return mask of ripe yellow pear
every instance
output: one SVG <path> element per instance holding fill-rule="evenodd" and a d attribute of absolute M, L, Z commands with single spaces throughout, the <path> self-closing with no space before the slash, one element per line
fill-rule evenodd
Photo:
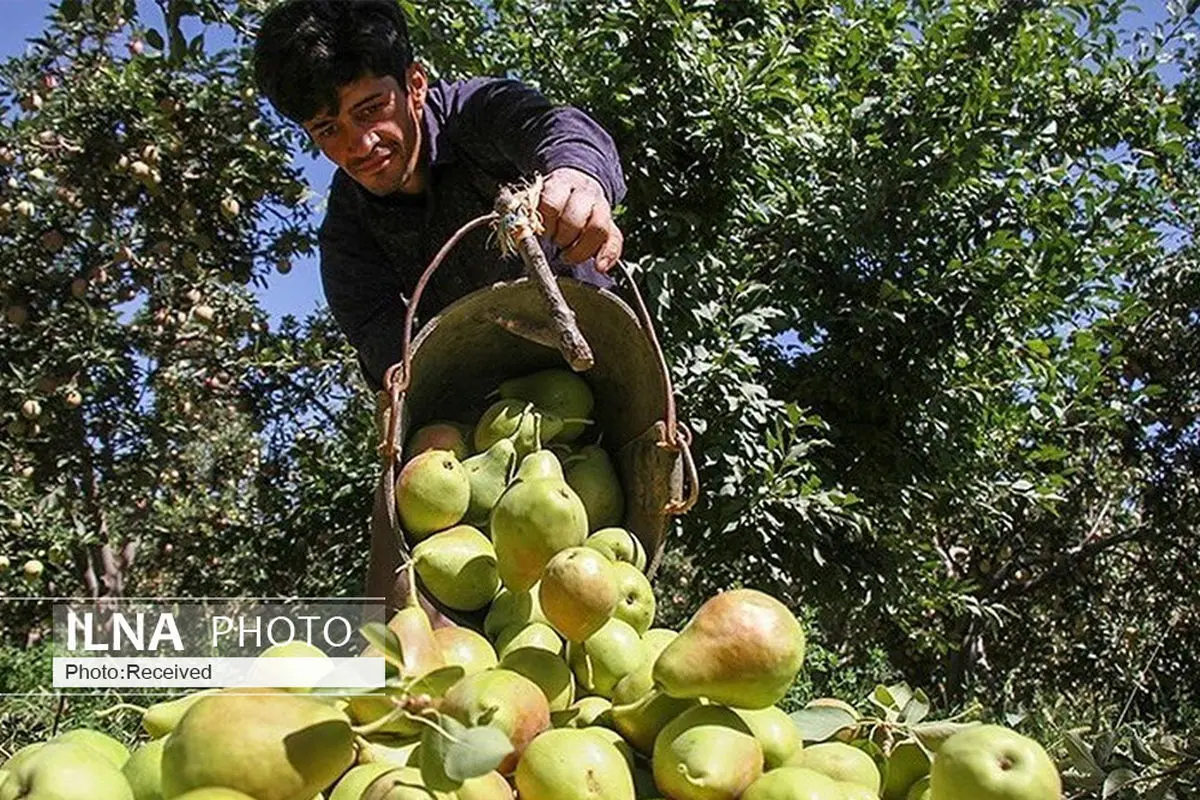
<path fill-rule="evenodd" d="M 805 768 L 824 774 L 837 781 L 861 785 L 878 795 L 881 788 L 881 775 L 873 759 L 863 750 L 841 742 L 823 742 L 800 750 L 787 760 L 787 765 Z"/>
<path fill-rule="evenodd" d="M 446 694 L 442 700 L 441 710 L 469 728 L 486 723 L 497 727 L 509 738 L 514 750 L 497 768 L 503 775 L 511 774 L 526 746 L 540 733 L 550 727 L 548 700 L 540 687 L 523 676 L 502 667 L 462 678 Z"/>
<path fill-rule="evenodd" d="M 789 716 L 776 705 L 763 709 L 750 710 L 744 709 L 734 709 L 747 725 L 763 749 L 766 768 L 773 769 L 783 765 L 801 749 L 802 743 L 798 729 Z"/>
<path fill-rule="evenodd" d="M 611 699 L 613 691 L 618 682 L 638 667 L 645 659 L 645 645 L 636 631 L 621 619 L 612 618 L 602 628 L 582 643 L 571 643 L 568 647 L 568 660 L 580 684 L 588 691 Z"/>
<path fill-rule="evenodd" d="M 582 642 L 600 629 L 613 615 L 618 603 L 618 589 L 614 564 L 596 550 L 580 546 L 568 548 L 554 555 L 547 564 L 539 584 L 539 600 L 544 613 L 553 627 L 569 641 Z"/>
<path fill-rule="evenodd" d="M 121 769 L 133 792 L 134 800 L 163 800 L 161 766 L 163 751 L 166 741 L 165 737 L 151 740 L 134 751 Z"/>
<path fill-rule="evenodd" d="M 485 637 L 472 629 L 461 627 L 444 627 L 433 630 L 433 635 L 439 646 L 446 664 L 462 666 L 466 674 L 473 674 L 496 666 L 498 662 L 497 654 Z"/>
<path fill-rule="evenodd" d="M 1062 791 L 1061 780 L 1053 761 L 1039 743 L 1012 730 L 998 725 L 981 725 L 954 734 L 941 745 L 933 760 L 930 786 L 932 800 L 1042 800 L 1060 798 Z"/>
<path fill-rule="evenodd" d="M 239 694 L 217 694 L 200 699 L 185 715 L 167 739 L 162 758 L 163 795 L 169 797 L 209 786 L 222 786 L 245 792 L 258 800 L 305 800 L 314 796 L 352 765 L 355 759 L 354 736 L 347 718 L 331 706 L 309 696 L 240 690 Z"/>
<path fill-rule="evenodd" d="M 787 607 L 768 595 L 750 588 L 724 592 L 706 601 L 659 657 L 654 668 L 654 681 L 673 697 L 705 697 L 715 703 L 746 709 L 765 708 L 780 701 L 791 686 L 804 661 L 805 637 L 801 624 Z"/>
<path fill-rule="evenodd" d="M 516 769 L 515 781 L 520 800 L 635 800 L 632 775 L 624 756 L 610 743 L 588 731 L 576 729 L 553 729 L 541 734 L 529 744 Z"/>
<path fill-rule="evenodd" d="M 160 738 L 171 732 L 188 709 L 203 697 L 217 693 L 219 689 L 207 689 L 191 693 L 175 699 L 154 704 L 148 707 L 142 719 L 142 728 L 154 739 Z"/>
<path fill-rule="evenodd" d="M 739 800 L 845 800 L 846 796 L 843 785 L 823 774 L 799 767 L 784 767 L 766 772 L 750 786 Z"/>
<path fill-rule="evenodd" d="M 50 742 L 24 758 L 16 766 L 6 765 L 7 778 L 0 785 L 0 800 L 133 800 L 132 791 L 120 770 L 105 756 L 82 744 L 67 742 Z"/>
<path fill-rule="evenodd" d="M 86 746 L 103 756 L 120 770 L 130 757 L 130 751 L 125 745 L 109 735 L 91 729 L 81 728 L 61 733 L 51 741 L 71 743 Z"/>
<path fill-rule="evenodd" d="M 699 705 L 686 711 L 666 725 L 658 735 L 653 749 L 652 764 L 656 785 L 668 796 L 676 800 L 732 800 L 741 796 L 762 774 L 763 760 L 761 747 L 742 720 L 729 708 Z"/>

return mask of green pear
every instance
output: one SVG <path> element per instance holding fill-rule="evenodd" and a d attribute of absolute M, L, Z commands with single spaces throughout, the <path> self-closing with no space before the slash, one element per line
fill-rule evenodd
<path fill-rule="evenodd" d="M 448 796 L 433 791 L 426 787 L 420 770 L 412 765 L 391 769 L 370 781 L 361 796 L 361 800 L 443 800 Z"/>
<path fill-rule="evenodd" d="M 549 479 L 564 480 L 564 474 L 561 462 L 553 452 L 547 449 L 542 449 L 530 453 L 522 459 L 514 477 L 515 481 L 530 481 L 542 479 Z"/>
<path fill-rule="evenodd" d="M 490 528 L 496 551 L 499 576 L 506 587 L 514 591 L 527 591 L 538 581 L 547 562 L 559 551 L 582 544 L 587 534 L 586 512 L 580 500 L 565 482 L 553 479 L 515 482 L 503 495 L 492 512 Z"/>
<path fill-rule="evenodd" d="M 202 698 L 217 693 L 219 689 L 206 689 L 197 692 L 191 693 L 175 699 L 154 704 L 148 707 L 142 719 L 142 727 L 151 737 L 156 739 L 162 737 L 171 732 L 188 709 Z"/>
<path fill-rule="evenodd" d="M 9 773 L 15 772 L 18 766 L 31 758 L 39 750 L 46 745 L 46 742 L 34 742 L 23 747 L 18 750 L 9 758 L 5 761 L 0 762 L 0 768 Z"/>
<path fill-rule="evenodd" d="M 752 783 L 739 800 L 846 800 L 843 785 L 821 773 L 798 767 L 783 767 L 766 773 Z"/>
<path fill-rule="evenodd" d="M 625 500 L 620 480 L 607 452 L 600 445 L 586 445 L 568 463 L 565 470 L 565 479 L 580 498 L 587 512 L 590 530 L 594 531 L 620 525 L 624 519 Z"/>
<path fill-rule="evenodd" d="M 258 800 L 242 792 L 232 789 L 220 787 L 208 787 L 190 791 L 171 800 Z"/>
<path fill-rule="evenodd" d="M 675 698 L 660 692 L 652 692 L 630 703 L 617 705 L 613 705 L 609 717 L 614 728 L 638 751 L 648 756 L 652 755 L 656 739 L 665 726 L 694 706 L 699 705 L 697 700 Z"/>
<path fill-rule="evenodd" d="M 513 443 L 519 459 L 540 449 L 548 442 L 561 432 L 564 424 L 559 416 L 544 409 L 536 408 L 533 404 L 517 400 L 500 400 L 485 410 L 475 429 L 474 440 L 476 452 L 485 451 L 501 438 L 509 438 Z"/>
<path fill-rule="evenodd" d="M 706 601 L 659 657 L 653 672 L 656 683 L 674 697 L 705 697 L 715 703 L 749 709 L 764 708 L 775 704 L 785 696 L 803 663 L 805 648 L 805 636 L 799 621 L 782 603 L 759 591 L 748 589 L 725 591 Z"/>
<path fill-rule="evenodd" d="M 346 717 L 326 703 L 306 696 L 241 690 L 239 694 L 218 694 L 203 698 L 188 711 L 167 739 L 162 758 L 162 785 L 166 798 L 208 786 L 223 786 L 244 792 L 259 800 L 300 800 L 314 796 L 346 770 L 355 760 L 354 734 Z"/>
<path fill-rule="evenodd" d="M 499 772 L 493 771 L 484 775 L 464 781 L 460 788 L 453 794 L 454 800 L 513 800 L 514 796 L 513 791 L 506 779 Z"/>
<path fill-rule="evenodd" d="M 462 464 L 468 476 L 469 486 L 469 498 L 468 509 L 464 518 L 466 522 L 478 526 L 486 525 L 492 510 L 512 479 L 517 457 L 515 447 L 510 439 L 500 439 L 484 452 L 465 459 Z"/>
<path fill-rule="evenodd" d="M 496 639 L 496 651 L 500 661 L 509 653 L 518 649 L 531 648 L 538 648 L 556 655 L 563 653 L 563 642 L 559 635 L 546 623 L 535 622 L 526 625 L 514 626 L 504 630 Z"/>
<path fill-rule="evenodd" d="M 458 525 L 427 537 L 413 548 L 412 556 L 416 571 L 434 597 L 449 608 L 462 611 L 473 611 L 483 608 L 492 600 L 499 588 L 495 550 L 490 540 L 474 527 L 467 525 Z"/>
<path fill-rule="evenodd" d="M 640 571 L 645 569 L 647 561 L 645 549 L 640 539 L 624 528 L 616 527 L 607 527 L 593 532 L 585 541 L 585 545 L 597 550 L 607 556 L 611 561 L 621 561 L 632 564 Z"/>
<path fill-rule="evenodd" d="M 473 630 L 462 627 L 444 627 L 433 630 L 433 635 L 439 646 L 446 664 L 462 666 L 466 674 L 472 674 L 497 666 L 498 657 L 492 646 L 484 636 Z"/>
<path fill-rule="evenodd" d="M 1062 791 L 1061 780 L 1054 763 L 1039 743 L 1012 730 L 998 725 L 981 725 L 953 734 L 938 749 L 932 763 L 930 787 L 932 800 L 959 800 L 964 797 L 973 800 L 1040 800 L 1044 798 L 1060 798 Z"/>
<path fill-rule="evenodd" d="M 888 756 L 886 776 L 882 792 L 883 800 L 905 800 L 910 787 L 921 778 L 928 775 L 931 767 L 929 755 L 921 744 L 915 740 L 904 740 L 895 745 Z"/>
<path fill-rule="evenodd" d="M 657 628 L 646 631 L 641 637 L 645 650 L 644 658 L 637 668 L 620 680 L 613 689 L 612 703 L 619 705 L 633 703 L 645 696 L 654 688 L 653 675 L 653 666 L 659 655 L 678 634 L 668 629 Z"/>
<path fill-rule="evenodd" d="M 741 717 L 760 744 L 763 750 L 766 769 L 773 769 L 782 765 L 797 753 L 802 747 L 801 737 L 795 724 L 787 714 L 777 706 L 772 706 L 762 709 L 732 709 Z"/>
<path fill-rule="evenodd" d="M 509 739 L 514 749 L 496 769 L 507 776 L 512 773 L 526 746 L 540 733 L 550 727 L 548 702 L 541 688 L 529 679 L 510 670 L 498 668 L 462 678 L 443 696 L 441 710 L 467 727 L 489 724 L 501 730 Z"/>
<path fill-rule="evenodd" d="M 568 660 L 580 684 L 588 691 L 611 699 L 614 688 L 619 681 L 639 666 L 645 657 L 645 646 L 637 632 L 621 619 L 612 618 L 602 628 L 582 643 L 569 643 L 568 648 Z"/>
<path fill-rule="evenodd" d="M 495 641 L 502 631 L 514 626 L 522 627 L 531 622 L 548 623 L 542 611 L 538 597 L 539 592 L 536 585 L 526 592 L 514 592 L 506 588 L 501 588 L 491 605 L 484 621 L 484 632 L 489 640 Z"/>
<path fill-rule="evenodd" d="M 554 555 L 547 564 L 539 584 L 539 599 L 543 611 L 553 627 L 569 641 L 582 642 L 601 628 L 612 617 L 618 602 L 618 590 L 616 566 L 596 550 L 580 546 L 568 548 Z"/>
<path fill-rule="evenodd" d="M 566 419 L 583 419 L 589 417 L 594 408 L 594 397 L 585 380 L 571 371 L 560 369 L 548 369 L 503 382 L 499 388 L 499 396 L 503 398 L 524 400 Z M 560 442 L 571 442 L 578 438 L 586 428 L 584 422 L 567 422 L 556 438 Z"/>
<path fill-rule="evenodd" d="M 861 785 L 843 782 L 835 782 L 837 786 L 842 792 L 842 796 L 843 800 L 879 800 L 879 795 L 873 792 L 869 789 Z"/>
<path fill-rule="evenodd" d="M 528 746 L 516 769 L 515 781 L 520 800 L 635 800 L 633 781 L 628 764 L 616 747 L 589 731 L 573 729 L 551 729 L 535 738 Z"/>
<path fill-rule="evenodd" d="M 915 782 L 909 789 L 905 796 L 905 800 L 932 800 L 931 778 L 927 776 Z"/>
<path fill-rule="evenodd" d="M 501 661 L 500 666 L 524 676 L 536 684 L 545 694 L 551 712 L 566 710 L 575 700 L 575 680 L 571 669 L 560 656 L 536 647 L 526 647 L 509 650 Z"/>
<path fill-rule="evenodd" d="M 404 528 L 414 539 L 419 540 L 437 531 L 447 529 L 461 521 L 468 509 L 470 498 L 470 481 L 466 471 L 452 452 L 445 450 L 428 450 L 405 463 L 398 478 L 395 493 L 400 520 Z"/>
<path fill-rule="evenodd" d="M 695 706 L 668 723 L 657 736 L 653 749 L 652 764 L 656 783 L 665 794 L 675 800 L 708 800 L 718 798 L 737 798 L 761 776 L 763 767 L 763 758 L 760 746 L 742 720 L 730 709 L 717 706 Z"/>
<path fill-rule="evenodd" d="M 397 769 L 398 765 L 389 762 L 379 761 L 353 767 L 340 778 L 330 795 L 329 800 L 361 800 L 367 789 L 375 780 L 388 773 Z"/>
<path fill-rule="evenodd" d="M 618 601 L 612 616 L 629 623 L 640 635 L 645 633 L 653 623 L 656 610 L 656 602 L 653 590 L 647 577 L 634 565 L 624 562 L 616 562 L 611 565 L 616 578 Z"/>
<path fill-rule="evenodd" d="M 114 766 L 110 759 L 90 747 L 79 743 L 51 741 L 14 765 L 6 764 L 7 777 L 0 786 L 0 800 L 133 800 L 132 790 L 118 767 Z"/>
<path fill-rule="evenodd" d="M 259 659 L 298 658 L 310 658 L 327 659 L 328 657 L 321 649 L 308 642 L 300 640 L 295 640 L 274 645 L 265 650 L 259 655 Z M 279 687 L 280 691 L 296 693 L 308 693 L 312 689 L 304 687 Z M 251 667 L 253 673 L 264 668 L 262 663 L 257 663 Z"/>
<path fill-rule="evenodd" d="M 460 461 L 470 455 L 466 439 L 466 429 L 457 423 L 445 421 L 437 421 L 418 428 L 409 438 L 404 451 L 404 460 L 409 460 L 422 453 L 433 449 L 451 451 Z"/>
<path fill-rule="evenodd" d="M 551 719 L 554 727 L 580 728 L 598 725 L 609 724 L 612 704 L 608 699 L 593 695 L 579 699 L 566 710 L 552 713 Z"/>
<path fill-rule="evenodd" d="M 166 739 L 161 738 L 151 740 L 134 751 L 121 769 L 132 790 L 134 800 L 164 800 L 162 789 L 162 757 Z"/>
<path fill-rule="evenodd" d="M 120 770 L 131 756 L 128 747 L 112 737 L 105 734 L 91 729 L 82 728 L 61 733 L 50 741 L 78 744 L 88 747 L 103 756 Z"/>
<path fill-rule="evenodd" d="M 864 786 L 878 795 L 882 784 L 882 778 L 874 760 L 863 750 L 841 742 L 823 742 L 802 749 L 794 753 L 785 763 L 789 766 L 801 767 L 825 774 L 834 780 Z"/>
<path fill-rule="evenodd" d="M 615 747 L 622 755 L 631 771 L 636 767 L 636 758 L 635 751 L 622 735 L 613 729 L 601 726 L 591 726 L 579 729 L 586 732 L 594 734 Z"/>

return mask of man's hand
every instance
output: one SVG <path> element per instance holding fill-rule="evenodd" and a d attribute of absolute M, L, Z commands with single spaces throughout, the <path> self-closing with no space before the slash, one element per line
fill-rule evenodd
<path fill-rule="evenodd" d="M 539 205 L 547 236 L 563 250 L 563 257 L 569 264 L 577 264 L 595 256 L 596 269 L 606 273 L 620 257 L 623 249 L 623 235 L 612 220 L 610 205 L 599 182 L 584 172 L 566 167 L 553 170 L 545 179 Z"/>

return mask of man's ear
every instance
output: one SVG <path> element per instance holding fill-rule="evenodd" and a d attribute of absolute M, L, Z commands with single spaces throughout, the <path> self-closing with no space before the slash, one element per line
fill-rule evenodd
<path fill-rule="evenodd" d="M 407 93 L 415 111 L 424 107 L 429 86 L 428 81 L 428 76 L 423 66 L 419 63 L 414 61 L 407 69 L 406 74 Z"/>

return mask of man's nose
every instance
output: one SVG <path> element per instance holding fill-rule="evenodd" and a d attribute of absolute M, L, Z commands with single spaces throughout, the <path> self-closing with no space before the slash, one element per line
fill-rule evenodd
<path fill-rule="evenodd" d="M 350 153 L 351 157 L 367 157 L 379 143 L 379 138 L 372 126 L 365 126 L 354 124 L 351 130 Z"/>

